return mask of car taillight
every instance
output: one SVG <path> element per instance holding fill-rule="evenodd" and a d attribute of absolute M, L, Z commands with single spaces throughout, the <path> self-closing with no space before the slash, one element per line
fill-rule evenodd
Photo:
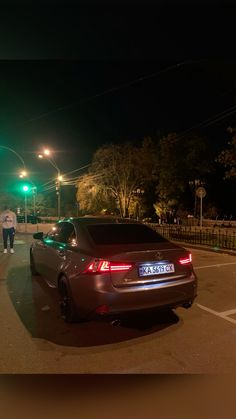
<path fill-rule="evenodd" d="M 134 265 L 131 263 L 117 262 L 97 259 L 99 260 L 95 260 L 85 269 L 84 273 L 99 273 L 114 272 L 127 271 Z"/>
<path fill-rule="evenodd" d="M 191 264 L 192 260 L 192 255 L 190 252 L 189 255 L 187 257 L 181 258 L 179 259 L 179 263 L 182 265 Z"/>

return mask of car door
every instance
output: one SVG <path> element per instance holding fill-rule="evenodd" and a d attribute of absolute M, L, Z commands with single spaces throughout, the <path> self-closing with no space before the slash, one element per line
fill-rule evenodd
<path fill-rule="evenodd" d="M 37 243 L 37 259 L 36 257 L 37 267 L 41 275 L 49 282 L 50 282 L 51 271 L 52 267 L 52 259 L 54 259 L 57 246 L 57 242 L 59 234 L 61 229 L 59 223 L 54 225 L 50 231 L 44 236 L 42 240 Z"/>
<path fill-rule="evenodd" d="M 75 230 L 73 224 L 69 222 L 61 222 L 56 225 L 56 228 L 53 233 L 48 237 L 47 244 L 47 254 L 45 260 L 45 276 L 48 282 L 52 286 L 57 286 L 58 275 L 62 271 L 67 259 L 68 253 L 68 246 L 70 246 L 76 238 Z"/>
<path fill-rule="evenodd" d="M 51 253 L 52 243 L 54 240 L 54 238 L 57 233 L 58 229 L 57 224 L 52 227 L 50 231 L 44 235 L 42 239 L 38 239 L 34 247 L 34 258 L 36 266 L 37 271 L 43 276 L 47 276 L 48 264 L 50 259 Z"/>

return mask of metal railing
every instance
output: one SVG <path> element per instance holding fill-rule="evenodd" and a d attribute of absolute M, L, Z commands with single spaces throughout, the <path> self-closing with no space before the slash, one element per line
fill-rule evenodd
<path fill-rule="evenodd" d="M 221 249 L 236 250 L 236 231 L 232 231 L 224 229 L 212 229 L 207 228 L 201 229 L 196 227 L 192 227 L 165 225 L 151 224 L 150 222 L 149 226 L 166 238 L 170 240 L 174 240 L 197 245 L 198 244 L 212 247 L 216 249 Z"/>

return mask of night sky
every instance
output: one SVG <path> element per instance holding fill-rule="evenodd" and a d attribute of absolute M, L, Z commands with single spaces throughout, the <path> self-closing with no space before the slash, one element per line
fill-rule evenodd
<path fill-rule="evenodd" d="M 171 2 L 165 7 L 161 1 L 156 7 L 153 2 L 114 2 L 113 6 L 100 2 L 87 2 L 87 6 L 73 2 L 42 2 L 33 7 L 30 2 L 22 2 L 21 6 L 14 6 L 14 15 L 9 8 L 3 8 L 0 18 L 0 34 L 2 42 L 0 69 L 0 144 L 15 149 L 24 159 L 34 182 L 43 182 L 53 175 L 53 168 L 48 164 L 37 160 L 37 154 L 42 146 L 49 146 L 55 150 L 55 159 L 62 172 L 67 172 L 90 163 L 95 150 L 104 143 L 141 140 L 146 135 L 166 134 L 174 130 L 179 134 L 191 128 L 200 135 L 208 137 L 216 150 L 226 145 L 228 140 L 227 127 L 236 123 L 236 61 L 233 48 L 235 10 L 232 6 L 224 7 L 220 5 L 197 3 L 177 5 Z M 7 183 L 9 178 L 13 176 L 19 162 L 13 154 L 1 150 L 1 183 Z M 218 114 L 220 120 L 213 121 Z"/>

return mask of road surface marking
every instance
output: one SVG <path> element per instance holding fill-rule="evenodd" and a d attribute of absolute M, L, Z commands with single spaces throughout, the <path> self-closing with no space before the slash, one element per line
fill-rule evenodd
<path fill-rule="evenodd" d="M 221 312 L 222 315 L 226 316 L 234 314 L 236 314 L 236 309 L 231 309 L 233 310 L 224 311 L 226 312 Z"/>
<path fill-rule="evenodd" d="M 194 266 L 195 271 L 197 269 L 201 269 L 214 267 L 218 267 L 231 265 L 235 265 L 236 263 L 236 262 L 230 262 L 228 263 L 224 263 L 211 265 L 201 266 Z"/>
<path fill-rule="evenodd" d="M 196 304 L 198 307 L 208 312 L 217 316 L 234 324 L 236 324 L 236 319 L 233 319 L 227 316 L 225 313 L 227 313 L 231 312 L 231 314 L 233 314 L 232 312 L 236 312 L 236 310 L 230 310 L 227 312 L 218 312 L 206 307 L 199 304 Z"/>

